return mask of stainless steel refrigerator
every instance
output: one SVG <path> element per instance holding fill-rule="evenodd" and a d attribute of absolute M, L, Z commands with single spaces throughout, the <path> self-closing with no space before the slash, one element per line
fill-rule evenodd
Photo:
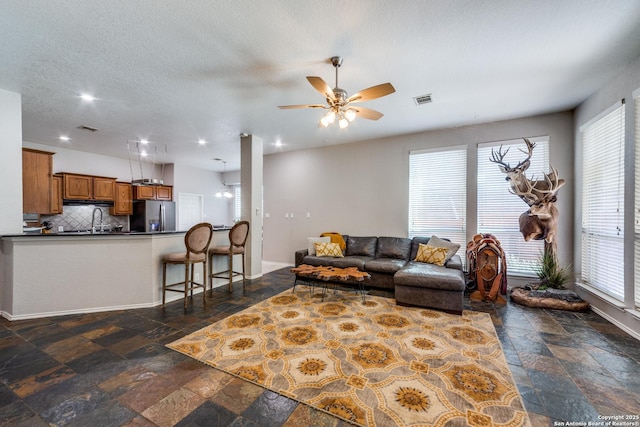
<path fill-rule="evenodd" d="M 147 232 L 176 231 L 176 204 L 172 201 L 156 201 L 149 200 L 145 201 L 133 201 L 133 214 L 130 218 L 130 231 Z"/>

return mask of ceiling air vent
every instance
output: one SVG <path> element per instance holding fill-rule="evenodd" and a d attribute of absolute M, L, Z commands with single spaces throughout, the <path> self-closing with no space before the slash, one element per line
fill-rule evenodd
<path fill-rule="evenodd" d="M 81 125 L 77 127 L 77 128 L 81 130 L 85 130 L 87 131 L 94 132 L 99 131 L 97 130 L 99 129 L 95 128 L 85 125 Z"/>
<path fill-rule="evenodd" d="M 418 96 L 413 98 L 416 105 L 421 105 L 429 103 L 433 102 L 432 101 L 432 95 L 430 94 L 425 94 L 427 95 Z"/>

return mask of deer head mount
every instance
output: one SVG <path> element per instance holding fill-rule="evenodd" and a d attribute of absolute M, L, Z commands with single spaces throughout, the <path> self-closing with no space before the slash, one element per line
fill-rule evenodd
<path fill-rule="evenodd" d="M 540 180 L 527 178 L 526 171 L 529 167 L 531 158 L 535 144 L 525 137 L 523 139 L 527 147 L 527 151 L 519 149 L 528 156 L 514 167 L 511 167 L 509 163 L 504 162 L 504 158 L 507 154 L 510 148 L 508 148 L 503 152 L 501 145 L 497 152 L 492 150 L 490 161 L 498 164 L 501 171 L 506 174 L 505 179 L 510 183 L 510 192 L 520 197 L 528 206 L 532 206 L 544 201 L 548 201 L 555 196 L 558 191 L 565 183 L 565 179 L 559 179 L 557 170 L 551 167 L 551 173 L 544 173 L 544 179 Z"/>
<path fill-rule="evenodd" d="M 527 138 L 523 138 L 528 150 L 519 150 L 528 156 L 514 167 L 503 161 L 508 152 L 509 147 L 503 152 L 502 145 L 497 152 L 493 150 L 490 161 L 498 164 L 501 171 L 506 174 L 506 179 L 510 185 L 510 192 L 521 198 L 530 208 L 520 216 L 519 222 L 520 230 L 525 240 L 544 240 L 549 244 L 555 245 L 555 238 L 559 213 L 555 205 L 557 198 L 557 192 L 564 185 L 565 180 L 559 178 L 557 170 L 550 166 L 551 173 L 544 173 L 544 179 L 540 180 L 526 178 L 526 171 L 529 167 L 535 144 Z"/>

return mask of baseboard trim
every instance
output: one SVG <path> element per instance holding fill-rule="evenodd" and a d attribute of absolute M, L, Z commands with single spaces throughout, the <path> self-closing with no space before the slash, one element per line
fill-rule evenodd
<path fill-rule="evenodd" d="M 118 306 L 100 307 L 96 307 L 85 309 L 78 309 L 66 310 L 50 312 L 32 313 L 21 315 L 13 315 L 5 311 L 2 312 L 2 316 L 10 321 L 26 320 L 51 317 L 72 315 L 77 314 L 86 314 L 99 312 L 103 312 L 149 308 L 158 305 L 157 303 L 146 303 L 142 304 L 137 304 Z"/>
<path fill-rule="evenodd" d="M 627 325 L 610 316 L 595 306 L 591 305 L 591 310 L 603 318 L 607 320 L 627 333 L 638 340 L 640 340 L 640 333 L 627 326 Z"/>
<path fill-rule="evenodd" d="M 42 318 L 80 314 L 85 314 L 101 312 L 105 312 L 123 310 L 131 310 L 145 308 L 152 308 L 162 305 L 162 299 L 148 303 L 120 305 L 122 306 L 93 307 L 84 309 L 74 309 L 58 311 L 13 315 L 6 311 L 0 311 L 0 316 L 10 321 L 28 320 Z M 177 301 L 184 299 L 183 295 L 175 294 L 167 294 L 166 303 Z M 215 288 L 226 286 L 228 285 L 228 280 L 220 279 L 216 279 L 212 286 Z M 235 282 L 242 281 L 242 276 L 235 276 L 232 281 Z M 262 273 L 251 277 L 247 276 L 247 280 L 262 277 Z M 194 296 L 204 291 L 200 288 L 194 291 Z"/>

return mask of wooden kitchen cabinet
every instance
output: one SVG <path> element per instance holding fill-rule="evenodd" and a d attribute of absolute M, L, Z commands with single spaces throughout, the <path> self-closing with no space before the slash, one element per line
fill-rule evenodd
<path fill-rule="evenodd" d="M 100 177 L 94 176 L 63 173 L 63 198 L 67 200 L 87 200 L 110 201 L 114 201 L 115 197 L 115 178 Z"/>
<path fill-rule="evenodd" d="M 133 198 L 133 188 L 130 183 L 120 182 L 115 182 L 115 195 L 114 206 L 110 210 L 110 215 L 129 215 L 133 214 L 132 202 Z"/>
<path fill-rule="evenodd" d="M 23 213 L 28 213 L 49 214 L 51 207 L 52 158 L 54 153 L 30 149 L 22 149 L 22 156 L 23 211 Z"/>
<path fill-rule="evenodd" d="M 143 186 L 134 186 L 134 200 L 165 200 L 172 201 L 172 186 L 154 186 L 147 185 Z"/>
<path fill-rule="evenodd" d="M 171 201 L 172 199 L 172 187 L 170 186 L 158 186 L 156 190 L 156 199 L 159 200 L 164 200 Z"/>
<path fill-rule="evenodd" d="M 50 195 L 51 201 L 49 214 L 61 214 L 63 211 L 63 194 L 62 190 L 63 186 L 62 180 L 62 176 L 54 175 L 51 180 Z"/>
<path fill-rule="evenodd" d="M 103 201 L 115 201 L 116 191 L 116 180 L 113 178 L 93 177 L 93 199 Z"/>
<path fill-rule="evenodd" d="M 135 200 L 155 200 L 156 196 L 156 186 L 134 186 L 134 196 Z"/>

